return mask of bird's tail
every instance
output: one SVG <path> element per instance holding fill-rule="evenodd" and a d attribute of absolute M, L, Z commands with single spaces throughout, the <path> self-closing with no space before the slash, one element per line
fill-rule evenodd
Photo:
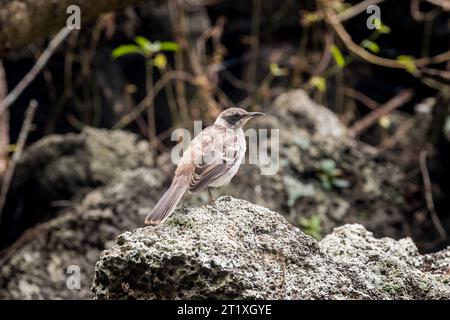
<path fill-rule="evenodd" d="M 150 224 L 154 225 L 159 224 L 163 222 L 169 217 L 187 189 L 188 185 L 186 177 L 181 176 L 179 177 L 175 177 L 171 185 L 148 215 L 145 220 L 145 224 Z"/>

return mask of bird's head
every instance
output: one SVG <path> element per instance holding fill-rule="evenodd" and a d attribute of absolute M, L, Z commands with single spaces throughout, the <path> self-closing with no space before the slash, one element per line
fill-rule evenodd
<path fill-rule="evenodd" d="M 265 115 L 264 113 L 258 112 L 248 112 L 243 109 L 235 107 L 232 107 L 227 109 L 220 113 L 215 122 L 216 125 L 222 126 L 227 128 L 231 128 L 235 129 L 243 127 L 247 121 L 256 116 Z"/>

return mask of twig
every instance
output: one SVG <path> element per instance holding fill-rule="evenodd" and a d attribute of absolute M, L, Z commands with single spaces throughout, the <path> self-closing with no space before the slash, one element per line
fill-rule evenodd
<path fill-rule="evenodd" d="M 317 0 L 318 6 L 322 9 L 325 20 L 334 30 L 347 48 L 350 51 L 355 55 L 373 64 L 391 68 L 404 69 L 406 65 L 394 59 L 385 58 L 375 55 L 366 50 L 354 42 L 348 32 L 346 31 L 335 12 L 330 7 L 326 0 Z M 416 59 L 412 59 L 411 62 L 417 67 L 421 67 L 433 64 L 443 63 L 450 60 L 450 50 L 432 57 L 427 57 Z"/>
<path fill-rule="evenodd" d="M 163 77 L 156 82 L 151 93 L 146 96 L 131 112 L 123 116 L 113 127 L 113 129 L 122 129 L 137 118 L 142 112 L 146 110 L 147 106 L 149 105 L 148 101 L 153 101 L 157 95 L 164 87 L 169 81 L 174 80 L 179 80 L 183 81 L 188 82 L 194 85 L 202 85 L 199 83 L 197 78 L 187 73 L 180 71 L 170 71 L 165 73 Z"/>
<path fill-rule="evenodd" d="M 432 4 L 440 7 L 445 11 L 450 11 L 450 2 L 447 0 L 424 0 Z"/>
<path fill-rule="evenodd" d="M 358 91 L 350 87 L 346 87 L 344 90 L 344 94 L 348 97 L 352 98 L 362 103 L 370 109 L 374 110 L 378 108 L 379 106 L 378 102 L 370 98 L 361 92 Z"/>
<path fill-rule="evenodd" d="M 6 112 L 2 115 L 0 115 L 0 182 L 7 168 L 8 158 L 9 134 L 9 112 Z M 0 101 L 6 96 L 7 92 L 7 87 L 6 76 L 4 68 L 1 59 L 0 61 Z"/>
<path fill-rule="evenodd" d="M 18 140 L 16 144 L 16 148 L 8 167 L 1 187 L 0 194 L 0 222 L 1 220 L 1 216 L 6 200 L 7 195 L 14 172 L 16 165 L 20 158 L 27 139 L 29 133 L 31 129 L 31 126 L 37 106 L 38 105 L 36 100 L 31 100 L 29 105 L 25 113 L 25 116 L 23 124 L 19 134 Z"/>
<path fill-rule="evenodd" d="M 71 31 L 69 28 L 65 27 L 60 30 L 50 42 L 48 46 L 36 62 L 31 69 L 25 76 L 14 88 L 6 97 L 3 101 L 0 102 L 0 116 L 9 108 L 20 95 L 36 77 L 44 67 L 59 45 L 61 44 Z"/>
<path fill-rule="evenodd" d="M 410 12 L 412 17 L 417 21 L 423 21 L 425 16 L 425 14 L 424 13 L 420 11 L 420 7 L 419 0 L 411 0 L 410 7 Z"/>
<path fill-rule="evenodd" d="M 386 0 L 366 0 L 354 5 L 348 9 L 339 14 L 339 21 L 344 21 L 350 19 L 355 16 L 363 12 L 365 12 L 370 5 L 375 5 L 385 1 Z"/>
<path fill-rule="evenodd" d="M 251 61 L 250 61 L 247 73 L 247 82 L 254 84 L 256 83 L 257 63 L 259 49 L 260 43 L 260 34 L 261 12 L 261 4 L 262 6 L 261 0 L 253 0 L 252 3 L 251 31 Z"/>
<path fill-rule="evenodd" d="M 333 39 L 329 33 L 326 33 L 324 37 L 325 47 L 322 56 L 313 73 L 315 75 L 322 75 L 325 71 L 331 61 L 332 57 L 330 48 L 333 43 Z"/>
<path fill-rule="evenodd" d="M 428 153 L 426 149 L 422 149 L 419 157 L 421 173 L 422 173 L 426 202 L 428 210 L 431 216 L 432 221 L 442 240 L 444 240 L 447 238 L 447 234 L 442 224 L 437 215 L 434 204 L 432 190 L 432 186 L 430 176 L 427 167 L 426 160 Z"/>
<path fill-rule="evenodd" d="M 182 5 L 179 1 L 173 0 L 167 1 L 170 21 L 176 42 L 184 49 L 186 48 L 187 40 L 187 24 Z M 177 102 L 180 109 L 180 117 L 182 122 L 187 121 L 190 115 L 188 103 L 186 97 L 186 90 L 185 83 L 181 80 L 176 80 L 174 84 Z M 185 69 L 184 64 L 184 59 L 183 50 L 180 50 L 175 53 L 174 57 L 175 61 L 175 70 L 181 72 Z"/>
<path fill-rule="evenodd" d="M 256 92 L 258 87 L 254 85 L 240 79 L 234 76 L 231 72 L 227 70 L 223 70 L 221 73 L 222 77 L 226 80 L 234 87 L 238 89 L 240 89 L 252 94 Z"/>
<path fill-rule="evenodd" d="M 413 95 L 413 91 L 410 89 L 405 89 L 398 94 L 383 105 L 371 112 L 351 126 L 348 131 L 348 135 L 351 137 L 355 137 L 359 135 L 364 131 L 371 126 L 380 118 L 388 114 L 397 108 L 405 104 L 411 99 Z"/>

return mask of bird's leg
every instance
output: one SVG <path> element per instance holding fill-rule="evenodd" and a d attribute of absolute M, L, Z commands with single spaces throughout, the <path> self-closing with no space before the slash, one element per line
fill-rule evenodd
<path fill-rule="evenodd" d="M 209 197 L 210 202 L 213 207 L 219 212 L 223 214 L 227 212 L 227 209 L 220 209 L 216 203 L 212 196 L 211 191 L 209 187 L 207 187 L 207 189 Z"/>
<path fill-rule="evenodd" d="M 214 206 L 217 210 L 217 206 L 213 198 L 209 187 L 207 187 L 208 194 L 209 196 L 210 204 Z"/>

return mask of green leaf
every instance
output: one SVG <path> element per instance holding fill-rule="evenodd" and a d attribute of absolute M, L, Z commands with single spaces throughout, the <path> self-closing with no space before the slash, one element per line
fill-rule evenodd
<path fill-rule="evenodd" d="M 304 232 L 309 235 L 318 240 L 322 237 L 321 232 L 322 234 L 321 221 L 320 216 L 318 215 L 312 215 L 312 216 L 308 218 L 304 217 L 300 217 L 298 221 L 299 221 L 299 225 L 302 227 Z"/>
<path fill-rule="evenodd" d="M 180 46 L 175 42 L 169 41 L 164 41 L 162 42 L 158 41 L 152 42 L 148 39 L 144 37 L 140 36 L 136 36 L 135 38 L 135 42 L 143 49 L 146 54 L 147 55 L 151 55 L 158 52 L 163 51 L 176 51 L 180 50 Z"/>
<path fill-rule="evenodd" d="M 152 42 L 148 39 L 142 36 L 136 36 L 135 38 L 135 42 L 144 50 L 150 46 L 151 46 Z"/>
<path fill-rule="evenodd" d="M 139 54 L 143 55 L 144 53 L 141 48 L 135 45 L 129 44 L 131 45 L 122 45 L 114 49 L 111 55 L 112 55 L 113 58 L 118 58 L 125 55 L 132 54 Z"/>
<path fill-rule="evenodd" d="M 12 153 L 16 151 L 17 145 L 15 144 L 9 144 L 7 147 L 7 151 L 10 153 Z"/>
<path fill-rule="evenodd" d="M 401 55 L 396 58 L 396 59 L 399 63 L 403 65 L 405 69 L 406 70 L 411 73 L 415 72 L 416 71 L 416 67 L 414 61 L 413 62 L 414 58 L 411 56 L 405 55 Z"/>
<path fill-rule="evenodd" d="M 170 41 L 164 41 L 160 43 L 160 50 L 163 51 L 173 51 L 175 52 L 180 50 L 180 47 L 178 43 Z"/>
<path fill-rule="evenodd" d="M 334 45 L 332 45 L 330 49 L 330 50 L 337 65 L 341 68 L 343 68 L 345 65 L 346 64 L 345 59 L 342 54 L 338 47 Z"/>
<path fill-rule="evenodd" d="M 344 179 L 336 178 L 338 179 L 333 179 L 332 182 L 333 185 L 338 188 L 348 188 L 350 186 L 350 182 Z"/>
<path fill-rule="evenodd" d="M 376 18 L 375 18 L 374 22 L 376 26 L 379 26 L 379 28 L 377 28 L 377 31 L 383 34 L 389 34 L 391 32 L 391 28 L 383 23 L 382 21 Z"/>
<path fill-rule="evenodd" d="M 271 63 L 269 67 L 270 67 L 270 72 L 271 72 L 273 76 L 277 77 L 281 76 L 285 76 L 288 75 L 289 72 L 288 69 L 284 68 L 280 68 L 278 64 L 274 63 Z"/>
<path fill-rule="evenodd" d="M 329 173 L 335 172 L 334 171 L 336 167 L 336 164 L 334 160 L 330 159 L 325 159 L 321 161 L 321 168 L 324 172 Z"/>
<path fill-rule="evenodd" d="M 310 84 L 316 88 L 321 92 L 324 92 L 326 89 L 326 79 L 323 77 L 317 76 L 313 76 L 310 80 Z"/>
<path fill-rule="evenodd" d="M 384 116 L 383 116 L 379 118 L 378 123 L 381 127 L 386 129 L 390 127 L 391 123 L 391 121 L 388 115 Z"/>
<path fill-rule="evenodd" d="M 135 42 L 141 47 L 144 52 L 146 56 L 150 56 L 157 52 L 161 51 L 161 43 L 158 41 L 152 42 L 148 39 L 144 37 L 140 36 L 136 36 L 138 37 L 135 37 Z"/>
<path fill-rule="evenodd" d="M 303 14 L 302 21 L 307 25 L 313 24 L 314 23 L 318 21 L 320 21 L 321 17 L 317 12 L 307 12 Z"/>
<path fill-rule="evenodd" d="M 377 43 L 374 42 L 367 39 L 365 39 L 361 42 L 361 46 L 367 49 L 373 53 L 379 53 L 380 49 L 380 48 Z"/>
<path fill-rule="evenodd" d="M 329 180 L 326 180 L 322 181 L 322 186 L 325 190 L 330 191 L 332 188 L 332 186 Z"/>
<path fill-rule="evenodd" d="M 158 53 L 153 60 L 153 65 L 157 67 L 158 69 L 163 70 L 166 68 L 167 63 L 167 59 L 165 55 L 161 53 Z"/>

